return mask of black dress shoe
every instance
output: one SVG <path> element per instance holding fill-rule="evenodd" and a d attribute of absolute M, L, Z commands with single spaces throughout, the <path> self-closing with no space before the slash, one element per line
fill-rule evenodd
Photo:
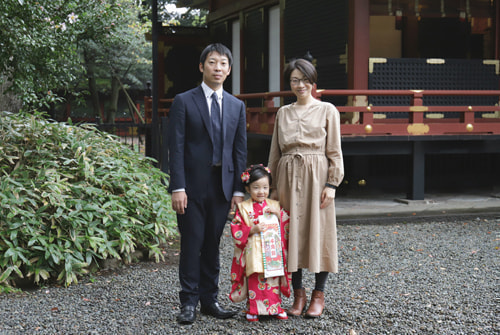
<path fill-rule="evenodd" d="M 221 307 L 218 302 L 215 302 L 209 305 L 202 305 L 200 310 L 202 314 L 209 315 L 214 317 L 218 319 L 225 319 L 233 317 L 238 312 L 236 311 L 232 311 L 226 310 Z"/>
<path fill-rule="evenodd" d="M 181 307 L 181 310 L 177 317 L 177 319 L 178 323 L 187 325 L 188 324 L 193 324 L 196 319 L 196 310 L 195 306 L 186 305 L 186 306 Z"/>

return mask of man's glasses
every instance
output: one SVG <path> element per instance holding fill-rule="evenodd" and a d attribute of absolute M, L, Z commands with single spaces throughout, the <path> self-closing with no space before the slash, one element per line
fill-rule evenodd
<path fill-rule="evenodd" d="M 300 84 L 301 80 L 302 82 L 302 83 L 306 85 L 311 83 L 309 79 L 305 78 L 301 79 L 296 78 L 292 78 L 290 81 L 290 83 L 292 86 L 296 86 Z"/>

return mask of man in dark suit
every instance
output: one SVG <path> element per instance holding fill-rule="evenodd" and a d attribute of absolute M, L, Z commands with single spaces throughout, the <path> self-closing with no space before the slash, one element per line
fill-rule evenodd
<path fill-rule="evenodd" d="M 177 221 L 181 239 L 181 247 L 179 269 L 181 310 L 177 318 L 180 324 L 192 324 L 196 319 L 196 308 L 199 301 L 201 305 L 200 312 L 221 319 L 232 317 L 236 312 L 226 310 L 220 306 L 217 299 L 219 275 L 219 244 L 229 210 L 243 200 L 244 192 L 239 176 L 246 167 L 246 126 L 245 107 L 243 102 L 223 90 L 223 83 L 231 71 L 232 57 L 230 50 L 222 44 L 217 43 L 207 46 L 201 55 L 199 69 L 203 76 L 202 85 L 176 96 L 169 112 L 169 124 L 170 180 L 169 189 L 172 193 L 172 208 L 177 214 Z"/>

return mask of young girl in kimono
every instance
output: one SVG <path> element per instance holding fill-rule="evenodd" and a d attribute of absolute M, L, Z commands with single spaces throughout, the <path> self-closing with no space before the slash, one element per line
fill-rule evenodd
<path fill-rule="evenodd" d="M 270 315 L 282 320 L 288 319 L 287 313 L 281 306 L 281 294 L 290 297 L 290 277 L 286 267 L 287 242 L 288 238 L 288 214 L 280 208 L 279 202 L 268 198 L 271 181 L 271 175 L 269 169 L 261 164 L 251 166 L 241 176 L 242 181 L 251 198 L 241 202 L 238 206 L 231 224 L 231 230 L 235 246 L 231 272 L 232 287 L 229 297 L 233 302 L 240 302 L 246 299 L 247 303 L 246 319 L 251 322 L 258 321 L 258 315 Z M 278 271 L 274 273 L 280 275 L 269 277 L 272 273 L 266 278 L 265 272 L 269 271 L 270 265 L 265 269 L 262 245 L 261 232 L 266 231 L 267 222 L 258 222 L 267 216 L 275 215 L 279 221 L 279 228 L 275 226 L 280 232 L 281 237 L 276 238 L 279 242 L 277 248 L 271 248 L 273 257 L 277 258 L 283 265 L 278 265 Z M 265 239 L 265 249 L 269 245 L 269 241 Z M 271 244 L 276 241 L 273 237 Z"/>

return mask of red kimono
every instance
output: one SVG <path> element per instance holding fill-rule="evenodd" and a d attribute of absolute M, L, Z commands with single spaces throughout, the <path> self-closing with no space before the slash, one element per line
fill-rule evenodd
<path fill-rule="evenodd" d="M 286 262 L 289 218 L 287 212 L 281 209 L 278 202 L 270 199 L 260 204 L 249 199 L 240 203 L 231 224 L 231 231 L 235 245 L 231 271 L 232 288 L 229 297 L 233 302 L 240 302 L 247 299 L 247 313 L 254 315 L 276 315 L 284 311 L 281 307 L 281 294 L 290 297 L 290 275 L 287 270 Z M 264 278 L 263 261 L 260 233 L 249 236 L 250 230 L 258 221 L 258 217 L 263 214 L 264 208 L 269 206 L 280 210 L 281 245 L 283 254 L 284 276 Z"/>

